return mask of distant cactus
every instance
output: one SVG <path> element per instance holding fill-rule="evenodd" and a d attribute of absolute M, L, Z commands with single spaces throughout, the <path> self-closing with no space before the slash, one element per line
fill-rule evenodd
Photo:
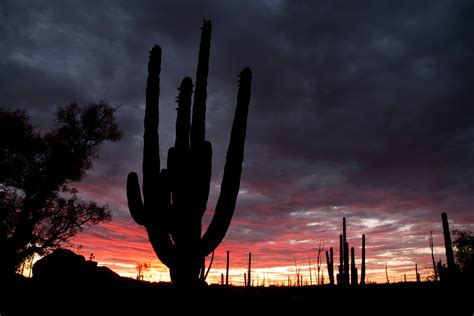
<path fill-rule="evenodd" d="M 358 283 L 358 271 L 356 267 L 355 260 L 355 252 L 354 247 L 351 247 L 351 285 L 357 285 Z"/>
<path fill-rule="evenodd" d="M 415 265 L 415 271 L 416 281 L 417 283 L 421 282 L 420 272 L 419 274 L 418 270 L 418 267 L 416 263 Z"/>
<path fill-rule="evenodd" d="M 362 246 L 361 271 L 361 276 L 360 285 L 365 285 L 365 272 L 366 266 L 365 259 L 366 255 L 365 250 L 365 234 L 363 234 L 362 237 Z"/>
<path fill-rule="evenodd" d="M 247 280 L 246 284 L 249 288 L 250 287 L 252 286 L 251 279 L 251 262 L 252 258 L 251 256 L 251 252 L 249 252 L 248 263 L 248 267 Z"/>
<path fill-rule="evenodd" d="M 434 255 L 434 240 L 433 236 L 432 231 L 430 231 L 429 244 L 431 252 L 432 261 L 433 267 L 434 276 L 434 280 L 437 281 L 439 280 L 438 275 L 437 267 Z"/>
<path fill-rule="evenodd" d="M 343 216 L 343 233 L 339 235 L 339 261 L 338 272 L 336 275 L 336 279 L 337 285 L 341 285 L 345 286 L 351 284 L 355 285 L 358 284 L 358 269 L 356 268 L 355 261 L 354 247 L 351 247 L 351 252 L 349 255 L 349 245 L 347 241 L 346 228 L 346 218 Z M 363 285 L 366 283 L 366 266 L 365 237 L 365 233 L 362 236 L 362 247 L 361 270 L 361 277 L 360 284 Z M 331 284 L 334 284 L 334 272 L 333 250 L 331 247 L 331 258 L 326 250 L 326 259 L 328 263 L 328 272 Z M 351 256 L 351 264 L 349 267 L 349 256 Z"/>
<path fill-rule="evenodd" d="M 344 283 L 344 253 L 343 238 L 341 233 L 339 236 L 339 247 L 340 249 L 339 254 L 340 254 L 339 258 L 339 262 L 337 278 L 337 284 L 339 285 L 343 285 Z"/>
<path fill-rule="evenodd" d="M 343 217 L 343 237 L 344 257 L 344 283 L 342 284 L 348 285 L 349 283 L 349 247 L 346 236 L 346 219 L 347 218 Z"/>
<path fill-rule="evenodd" d="M 225 285 L 229 285 L 229 273 L 230 257 L 230 253 L 231 252 L 227 251 L 226 264 L 226 272 L 225 281 Z"/>
<path fill-rule="evenodd" d="M 333 253 L 333 249 L 331 246 L 330 248 L 329 254 L 327 250 L 326 249 L 326 254 L 327 268 L 330 281 L 330 285 L 334 285 L 334 266 Z"/>
<path fill-rule="evenodd" d="M 450 232 L 447 214 L 446 213 L 442 213 L 442 222 L 444 239 L 446 256 L 448 277 L 450 280 L 454 279 L 455 275 L 456 266 L 455 265 L 454 256 L 452 246 L 451 234 Z"/>
<path fill-rule="evenodd" d="M 172 283 L 179 286 L 194 286 L 204 282 L 199 277 L 206 256 L 212 253 L 224 238 L 233 215 L 240 184 L 252 74 L 250 68 L 245 68 L 240 74 L 239 89 L 237 97 L 237 103 L 224 170 L 220 193 L 214 215 L 205 234 L 201 237 L 201 219 L 206 209 L 210 186 L 212 155 L 211 143 L 205 140 L 205 120 L 211 29 L 211 21 L 204 21 L 202 29 L 191 122 L 191 101 L 193 85 L 191 77 L 184 78 L 179 89 L 175 146 L 170 148 L 168 154 L 167 169 L 160 170 L 159 135 L 158 133 L 159 115 L 158 107 L 160 90 L 161 48 L 155 45 L 150 53 L 146 94 L 145 124 L 143 158 L 143 200 L 137 174 L 132 172 L 127 177 L 127 194 L 129 209 L 134 220 L 139 224 L 145 226 L 150 241 L 159 259 L 169 268 Z"/>
<path fill-rule="evenodd" d="M 339 272 L 337 277 L 338 285 L 348 285 L 350 280 L 349 279 L 349 247 L 346 236 L 346 219 L 347 218 L 343 217 L 343 234 L 339 236 L 340 238 L 340 257 Z"/>

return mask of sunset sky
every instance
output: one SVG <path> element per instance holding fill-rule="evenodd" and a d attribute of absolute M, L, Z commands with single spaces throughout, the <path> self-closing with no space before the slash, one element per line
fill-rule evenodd
<path fill-rule="evenodd" d="M 0 3 L 0 106 L 26 110 L 37 127 L 45 131 L 52 127 L 51 118 L 57 108 L 75 101 L 81 104 L 103 100 L 120 107 L 117 116 L 124 136 L 121 142 L 103 145 L 100 157 L 84 181 L 77 186 L 84 198 L 108 204 L 113 213 L 112 221 L 86 230 L 74 239 L 75 251 L 87 257 L 93 252 L 96 261 L 125 276 L 136 276 L 136 262 L 149 262 L 153 266 L 149 280 L 169 280 L 167 269 L 157 260 L 143 228 L 132 221 L 127 207 L 125 184 L 128 171 L 141 171 L 143 123 L 148 52 L 155 43 L 163 48 L 160 107 L 160 141 L 162 162 L 166 161 L 167 150 L 174 142 L 177 87 L 184 76 L 195 76 L 200 30 L 203 18 L 213 21 L 207 109 L 207 139 L 213 143 L 212 189 L 204 222 L 208 222 L 216 204 L 236 101 L 238 73 L 244 66 L 252 67 L 253 81 L 241 189 L 232 223 L 223 243 L 217 248 L 209 282 L 218 281 L 225 266 L 225 252 L 231 251 L 232 283 L 241 284 L 248 253 L 252 252 L 254 279 L 285 283 L 289 275 L 294 279 L 296 263 L 309 282 L 308 261 L 314 266 L 320 242 L 327 249 L 333 245 L 337 262 L 343 217 L 347 217 L 348 241 L 360 259 L 361 234 L 367 237 L 367 276 L 369 281 L 385 282 L 384 264 L 388 265 L 390 281 L 415 280 L 415 262 L 424 278 L 431 274 L 431 257 L 427 238 L 433 230 L 436 258 L 445 261 L 440 213 L 447 212 L 452 229 L 474 229 L 474 36 L 474 1 L 285 1 L 281 0 L 233 1 L 31 1 L 6 0 Z M 325 257 L 322 266 L 326 274 Z"/>

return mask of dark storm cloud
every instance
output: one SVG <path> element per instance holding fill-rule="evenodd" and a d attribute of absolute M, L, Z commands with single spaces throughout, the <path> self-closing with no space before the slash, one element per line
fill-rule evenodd
<path fill-rule="evenodd" d="M 290 232 L 303 227 L 307 235 L 317 228 L 325 234 L 335 230 L 342 216 L 352 217 L 354 221 L 376 217 L 391 224 L 376 227 L 394 233 L 409 222 L 438 223 L 440 211 L 448 211 L 456 220 L 472 224 L 472 206 L 474 202 L 474 159 L 473 54 L 474 4 L 470 1 L 84 1 L 33 2 L 4 1 L 0 6 L 0 105 L 27 109 L 38 126 L 47 128 L 54 108 L 74 100 L 83 103 L 104 99 L 120 106 L 119 122 L 126 135 L 121 143 L 106 146 L 84 186 L 87 195 L 97 195 L 115 207 L 117 218 L 128 218 L 123 185 L 127 172 L 141 169 L 143 108 L 148 52 L 155 42 L 163 47 L 160 136 L 162 163 L 173 140 L 176 89 L 184 75 L 194 77 L 202 18 L 213 19 L 213 28 L 208 93 L 207 136 L 214 146 L 213 190 L 208 207 L 213 210 L 217 197 L 235 104 L 238 71 L 250 65 L 254 75 L 243 175 L 235 226 L 228 232 L 230 237 L 263 241 L 285 228 Z M 311 218 L 297 220 L 293 214 L 313 210 Z M 308 224 L 329 221 L 325 229 Z"/>

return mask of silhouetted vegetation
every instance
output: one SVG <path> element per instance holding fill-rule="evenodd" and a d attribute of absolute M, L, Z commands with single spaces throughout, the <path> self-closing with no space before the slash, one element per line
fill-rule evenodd
<path fill-rule="evenodd" d="M 357 285 L 358 283 L 358 271 L 355 262 L 355 252 L 354 247 L 351 247 L 351 285 Z"/>
<path fill-rule="evenodd" d="M 346 218 L 343 216 L 343 233 L 339 235 L 339 242 L 340 246 L 339 257 L 339 265 L 338 269 L 339 273 L 336 275 L 337 285 L 343 286 L 352 285 L 359 285 L 358 277 L 359 273 L 355 261 L 355 251 L 354 247 L 351 247 L 350 256 L 351 257 L 350 264 L 350 274 L 349 271 L 349 245 L 347 241 L 346 228 Z M 333 248 L 330 246 L 330 252 L 326 251 L 326 255 L 327 269 L 330 282 L 330 286 L 334 284 L 334 269 Z M 365 285 L 365 267 L 366 269 L 365 261 L 366 257 L 365 246 L 365 233 L 362 236 L 362 253 L 360 279 L 360 285 Z M 318 286 L 320 283 L 318 279 Z"/>
<path fill-rule="evenodd" d="M 446 259 L 447 263 L 444 265 L 441 259 L 436 263 L 435 275 L 438 275 L 440 281 L 444 283 L 448 282 L 453 283 L 465 282 L 465 283 L 473 285 L 474 283 L 474 238 L 469 230 L 454 230 L 452 233 L 449 228 L 448 218 L 446 213 L 442 213 L 443 234 L 444 238 L 446 253 Z M 453 242 L 451 238 L 451 233 L 455 237 Z M 432 239 L 430 239 L 430 247 L 432 247 Z M 455 251 L 453 251 L 453 246 L 455 247 Z"/>
<path fill-rule="evenodd" d="M 474 285 L 474 237 L 470 231 L 466 230 L 454 230 L 453 233 L 454 237 L 453 244 L 455 248 L 455 253 L 454 253 L 458 269 L 459 269 L 461 279 L 464 281 L 467 281 Z"/>
<path fill-rule="evenodd" d="M 452 246 L 451 233 L 449 227 L 448 218 L 446 213 L 442 213 L 442 219 L 443 233 L 445 246 L 445 250 L 447 263 L 447 275 L 450 280 L 454 280 L 456 276 L 456 268 Z"/>
<path fill-rule="evenodd" d="M 205 257 L 213 252 L 225 236 L 233 215 L 240 184 L 252 74 L 250 68 L 245 68 L 240 74 L 239 88 L 235 114 L 220 193 L 214 215 L 205 234 L 201 238 L 201 219 L 206 209 L 211 177 L 212 151 L 211 143 L 205 140 L 205 123 L 208 71 L 211 34 L 211 21 L 204 21 L 202 28 L 191 122 L 191 102 L 193 83 L 190 77 L 184 78 L 179 89 L 175 146 L 169 149 L 168 154 L 167 168 L 160 170 L 159 136 L 158 132 L 161 59 L 161 48 L 155 45 L 150 52 L 146 93 L 145 125 L 143 159 L 143 200 L 141 193 L 137 173 L 130 173 L 127 180 L 127 195 L 129 207 L 132 216 L 137 223 L 146 227 L 150 241 L 159 259 L 169 268 L 172 282 L 180 286 L 194 286 L 202 284 L 202 279 Z"/>
<path fill-rule="evenodd" d="M 439 280 L 438 276 L 438 272 L 436 262 L 434 255 L 434 242 L 433 238 L 432 231 L 430 231 L 429 244 L 431 253 L 433 268 L 433 279 L 434 281 L 438 281 Z"/>
<path fill-rule="evenodd" d="M 77 191 L 71 184 L 81 181 L 85 174 L 92 166 L 92 161 L 98 157 L 100 145 L 105 141 L 118 141 L 122 135 L 115 120 L 116 109 L 103 102 L 81 107 L 74 103 L 57 111 L 54 119 L 55 129 L 44 134 L 37 130 L 30 122 L 28 115 L 21 111 L 0 110 L 0 251 L 2 259 L 0 261 L 0 278 L 11 278 L 21 263 L 35 253 L 43 255 L 65 244 L 86 226 L 110 219 L 111 215 L 106 205 L 82 201 L 76 196 Z"/>
<path fill-rule="evenodd" d="M 144 280 L 147 274 L 149 273 L 151 266 L 149 263 L 145 262 L 138 262 L 136 265 L 137 274 L 136 279 L 139 280 Z"/>
<path fill-rule="evenodd" d="M 365 238 L 365 234 L 363 234 L 362 237 L 362 251 L 361 268 L 361 272 L 360 285 L 364 285 L 365 284 L 365 280 L 366 260 L 365 261 L 366 257 Z"/>
<path fill-rule="evenodd" d="M 328 273 L 331 286 L 332 285 L 334 285 L 334 266 L 333 251 L 333 247 L 330 247 L 330 251 L 328 252 L 326 249 L 326 253 L 327 269 Z"/>

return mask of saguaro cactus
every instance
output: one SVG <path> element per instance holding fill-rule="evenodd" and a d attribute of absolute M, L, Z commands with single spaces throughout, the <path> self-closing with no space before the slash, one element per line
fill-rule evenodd
<path fill-rule="evenodd" d="M 344 275 L 343 280 L 344 280 L 343 284 L 345 285 L 349 285 L 349 280 L 350 282 L 349 275 L 349 268 L 350 270 L 349 261 L 349 247 L 346 236 L 346 219 L 347 218 L 343 217 L 343 237 L 344 257 Z"/>
<path fill-rule="evenodd" d="M 351 247 L 351 285 L 357 285 L 358 283 L 358 271 L 356 267 L 355 258 L 355 252 L 354 247 Z"/>
<path fill-rule="evenodd" d="M 225 285 L 229 285 L 229 273 L 230 253 L 231 252 L 227 251 L 226 260 L 226 270 Z"/>
<path fill-rule="evenodd" d="M 339 256 L 339 262 L 337 278 L 337 284 L 339 285 L 343 285 L 344 283 L 344 254 L 343 237 L 341 233 L 339 236 L 339 249 L 340 247 Z"/>
<path fill-rule="evenodd" d="M 455 264 L 453 251 L 452 246 L 451 233 L 449 227 L 448 218 L 446 213 L 442 213 L 442 222 L 444 239 L 446 256 L 448 271 L 448 277 L 453 280 L 455 273 Z"/>
<path fill-rule="evenodd" d="M 366 256 L 365 249 L 365 234 L 363 234 L 362 237 L 362 250 L 361 267 L 361 278 L 360 283 L 361 285 L 365 285 L 365 271 L 366 267 L 365 260 Z"/>
<path fill-rule="evenodd" d="M 251 252 L 249 252 L 248 263 L 248 268 L 247 279 L 247 283 L 246 283 L 248 287 L 251 287 L 252 286 L 251 279 Z"/>
<path fill-rule="evenodd" d="M 330 247 L 330 251 L 329 253 L 326 249 L 326 255 L 327 267 L 330 283 L 332 285 L 334 285 L 334 266 L 333 251 L 333 247 Z"/>
<path fill-rule="evenodd" d="M 205 140 L 205 119 L 211 30 L 212 26 L 210 21 L 203 22 L 196 78 L 196 87 L 191 121 L 191 101 L 193 85 L 191 77 L 184 78 L 179 89 L 175 146 L 169 149 L 168 154 L 167 169 L 160 169 L 159 136 L 158 132 L 161 59 L 161 48 L 155 44 L 150 53 L 146 94 L 146 99 L 143 159 L 143 200 L 141 193 L 137 174 L 133 172 L 128 175 L 127 184 L 127 194 L 129 209 L 134 220 L 146 228 L 150 242 L 159 259 L 169 268 L 172 283 L 181 286 L 193 286 L 200 283 L 200 271 L 204 265 L 204 258 L 215 250 L 225 236 L 233 215 L 240 184 L 252 74 L 250 68 L 245 68 L 240 74 L 237 102 L 220 192 L 214 214 L 206 232 L 201 236 L 201 219 L 206 209 L 209 192 L 211 175 L 212 151 L 211 143 Z"/>

